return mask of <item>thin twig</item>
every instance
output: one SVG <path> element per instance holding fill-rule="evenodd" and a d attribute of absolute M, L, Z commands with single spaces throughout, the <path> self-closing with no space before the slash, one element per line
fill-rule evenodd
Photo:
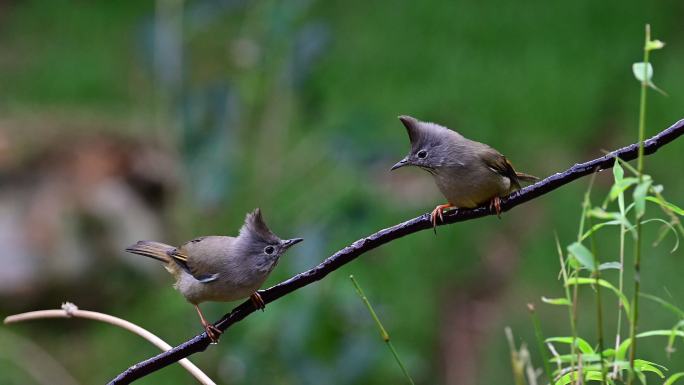
<path fill-rule="evenodd" d="M 357 293 L 368 309 L 380 332 L 381 337 L 387 345 L 394 357 L 398 365 L 410 384 L 414 385 L 414 382 L 400 358 L 396 350 L 391 342 L 389 334 L 384 327 L 365 294 L 353 275 L 348 276 L 353 284 L 357 292 Z"/>
<path fill-rule="evenodd" d="M 9 324 L 39 319 L 52 318 L 81 318 L 99 321 L 113 325 L 129 331 L 145 339 L 165 352 L 173 347 L 149 331 L 137 325 L 123 319 L 106 314 L 92 311 L 80 310 L 73 304 L 68 302 L 62 305 L 62 309 L 58 310 L 43 310 L 24 313 L 9 316 L 4 319 L 4 324 Z M 191 362 L 187 358 L 177 361 L 203 385 L 217 385 L 210 378 Z"/>
<path fill-rule="evenodd" d="M 429 212 L 420 216 L 377 232 L 361 239 L 340 250 L 313 268 L 276 285 L 259 293 L 266 304 L 274 301 L 294 291 L 317 281 L 367 252 L 394 240 L 422 230 L 432 229 Z M 501 211 L 505 212 L 523 203 L 539 197 L 597 170 L 609 169 L 613 166 L 616 156 L 627 161 L 637 158 L 638 144 L 632 144 L 590 161 L 574 165 L 565 171 L 552 175 L 541 181 L 520 190 L 501 200 Z M 194 337 L 170 350 L 131 366 L 112 380 L 110 384 L 127 384 L 195 353 L 203 351 L 209 346 L 209 340 L 205 332 Z M 655 153 L 659 149 L 684 134 L 684 118 L 645 142 L 644 153 L 648 155 Z M 439 226 L 470 220 L 496 214 L 486 205 L 473 209 L 463 209 L 445 213 L 443 222 L 438 223 Z M 247 300 L 225 315 L 214 325 L 223 331 L 257 310 L 251 301 Z"/>
<path fill-rule="evenodd" d="M 535 335 L 537 342 L 537 346 L 541 356 L 543 364 L 544 371 L 546 375 L 548 382 L 551 383 L 553 382 L 552 372 L 548 355 L 544 346 L 544 341 L 545 339 L 542 331 L 540 322 L 536 312 L 534 304 L 528 302 L 527 307 L 532 319 Z"/>

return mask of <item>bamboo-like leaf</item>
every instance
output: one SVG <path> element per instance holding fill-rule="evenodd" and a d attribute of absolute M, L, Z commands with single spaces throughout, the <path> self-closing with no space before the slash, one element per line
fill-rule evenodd
<path fill-rule="evenodd" d="M 661 369 L 666 370 L 668 369 L 663 366 L 649 361 L 639 359 L 634 359 L 634 367 L 636 371 L 645 372 L 652 372 L 658 374 L 661 378 L 665 377 Z"/>
<path fill-rule="evenodd" d="M 555 305 L 570 306 L 571 302 L 566 298 L 560 297 L 562 298 L 549 298 L 545 297 L 541 297 L 542 302 L 549 304 Z"/>
<path fill-rule="evenodd" d="M 644 180 L 639 184 L 637 186 L 634 191 L 633 196 L 635 204 L 635 208 L 637 217 L 642 217 L 645 212 L 645 200 L 648 191 L 652 183 L 652 179 L 644 177 Z"/>
<path fill-rule="evenodd" d="M 599 265 L 599 270 L 603 270 L 614 269 L 620 270 L 621 269 L 621 265 L 620 262 L 616 261 L 612 261 L 614 262 L 606 262 Z"/>
<path fill-rule="evenodd" d="M 629 320 L 630 308 L 630 304 L 625 295 L 609 282 L 605 280 L 599 278 L 598 284 L 604 287 L 609 289 L 615 293 L 621 301 Z M 569 278 L 566 285 L 594 285 L 598 281 L 594 278 L 579 277 Z"/>
<path fill-rule="evenodd" d="M 659 197 L 651 196 L 647 196 L 644 200 L 649 201 L 655 203 L 677 214 L 677 215 L 684 216 L 684 209 L 681 208 L 676 205 L 664 200 L 657 198 Z"/>
<path fill-rule="evenodd" d="M 575 242 L 567 247 L 569 253 L 574 256 L 579 263 L 584 267 L 588 269 L 593 272 L 596 268 L 595 258 L 591 251 L 585 246 L 578 242 Z"/>
<path fill-rule="evenodd" d="M 630 187 L 638 183 L 638 179 L 634 177 L 628 177 L 615 182 L 612 187 L 607 198 L 606 199 L 613 202 L 616 198 Z"/>
<path fill-rule="evenodd" d="M 636 338 L 642 338 L 656 336 L 662 336 L 669 337 L 673 334 L 679 337 L 684 338 L 684 331 L 678 330 L 653 330 L 637 334 Z M 628 349 L 631 344 L 631 339 L 629 338 L 622 342 L 616 351 L 616 360 L 624 360 Z"/>
<path fill-rule="evenodd" d="M 624 170 L 620 163 L 620 160 L 617 156 L 615 159 L 614 165 L 612 170 L 615 182 L 618 183 L 624 178 Z"/>
<path fill-rule="evenodd" d="M 657 296 L 641 292 L 640 295 L 642 297 L 658 303 L 666 309 L 677 315 L 680 319 L 684 319 L 684 310 L 681 309 Z"/>
<path fill-rule="evenodd" d="M 684 378 L 684 372 L 679 372 L 670 376 L 663 384 L 664 385 L 672 385 L 678 380 L 682 378 Z"/>
<path fill-rule="evenodd" d="M 576 345 L 580 350 L 584 354 L 596 354 L 596 353 L 589 343 L 585 340 L 579 337 L 575 337 Z M 545 340 L 545 342 L 556 342 L 560 343 L 569 344 L 569 345 L 573 343 L 573 337 L 550 337 Z"/>
<path fill-rule="evenodd" d="M 652 222 L 659 222 L 661 223 L 673 233 L 675 237 L 675 244 L 671 250 L 670 252 L 672 253 L 678 249 L 679 243 L 679 235 L 676 230 L 672 224 L 660 218 L 652 218 L 641 222 L 644 224 Z"/>

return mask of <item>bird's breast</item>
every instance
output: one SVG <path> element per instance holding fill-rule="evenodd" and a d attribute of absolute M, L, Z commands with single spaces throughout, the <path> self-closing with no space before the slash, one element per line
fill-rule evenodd
<path fill-rule="evenodd" d="M 471 167 L 449 167 L 439 169 L 433 174 L 436 184 L 444 196 L 449 202 L 457 207 L 468 208 L 474 208 L 498 196 L 500 197 L 508 195 L 510 191 L 510 180 L 485 168 L 479 169 L 474 169 Z"/>

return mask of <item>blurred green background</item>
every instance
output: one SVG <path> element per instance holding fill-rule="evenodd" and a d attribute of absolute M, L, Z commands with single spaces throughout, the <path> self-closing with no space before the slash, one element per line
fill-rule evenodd
<path fill-rule="evenodd" d="M 684 117 L 684 30 L 682 1 L 397 1 L 365 2 L 301 0 L 287 1 L 34 1 L 0 0 L 0 316 L 58 306 L 64 301 L 124 318 L 145 327 L 174 346 L 201 331 L 195 312 L 171 287 L 172 279 L 153 261 L 123 253 L 125 247 L 141 238 L 177 244 L 202 234 L 236 234 L 246 212 L 260 206 L 271 228 L 284 237 L 302 236 L 306 241 L 286 255 L 266 284 L 271 285 L 313 266 L 353 240 L 428 211 L 443 200 L 428 174 L 416 169 L 388 170 L 408 150 L 408 137 L 396 117 L 403 113 L 446 125 L 505 153 L 519 169 L 543 177 L 635 141 L 639 90 L 630 66 L 641 57 L 644 23 L 652 23 L 653 36 L 667 42 L 665 50 L 654 53 L 655 83 L 670 94 L 667 98 L 651 92 L 647 136 Z M 417 383 L 472 384 L 512 384 L 504 327 L 512 326 L 518 342 L 535 343 L 525 304 L 536 302 L 546 335 L 570 335 L 565 309 L 539 304 L 541 296 L 560 297 L 554 231 L 565 245 L 575 240 L 582 196 L 589 182 L 585 178 L 503 215 L 440 228 L 436 237 L 426 230 L 374 250 L 319 282 L 293 293 L 230 329 L 218 345 L 190 358 L 221 384 L 389 384 L 404 380 L 347 277 L 354 273 L 378 311 Z M 0 384 L 73 383 L 37 358 L 36 348 L 53 357 L 79 384 L 104 383 L 127 367 L 158 352 L 155 347 L 123 330 L 83 320 L 46 320 L 0 328 Z M 647 228 L 642 278 L 644 290 L 684 306 L 683 252 L 668 253 L 673 240 L 651 249 L 656 227 Z M 646 159 L 646 167 L 674 203 L 683 204 L 683 140 Z M 671 372 L 684 369 L 681 351 L 666 358 L 664 339 L 640 343 L 643 356 L 667 365 Z M 652 303 L 643 303 L 642 328 L 670 328 L 677 320 Z M 587 287 L 581 292 L 580 334 L 594 343 L 593 297 Z M 177 364 L 142 379 L 139 384 L 194 383 Z M 610 229 L 599 243 L 603 261 L 617 259 L 616 232 Z M 609 296 L 606 302 L 608 340 L 612 342 L 616 302 Z M 610 172 L 601 174 L 594 189 L 597 203 L 611 184 Z M 205 304 L 205 314 L 216 320 L 234 304 Z M 36 370 L 50 380 L 36 379 Z M 538 351 L 530 349 L 540 367 Z"/>

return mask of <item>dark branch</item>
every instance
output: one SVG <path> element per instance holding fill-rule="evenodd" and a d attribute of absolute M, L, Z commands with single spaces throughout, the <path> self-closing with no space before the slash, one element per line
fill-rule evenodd
<path fill-rule="evenodd" d="M 310 270 L 303 272 L 260 293 L 265 303 L 269 303 L 298 289 L 322 279 L 330 273 L 363 254 L 395 239 L 432 227 L 428 212 L 418 217 L 382 230 L 363 238 L 340 250 Z M 600 158 L 572 166 L 566 171 L 552 175 L 543 180 L 516 192 L 501 200 L 501 211 L 507 211 L 516 206 L 552 191 L 583 176 L 613 167 L 615 156 L 627 161 L 637 158 L 638 152 L 638 144 L 633 144 L 610 153 Z M 205 333 L 203 333 L 170 350 L 132 366 L 112 380 L 109 384 L 127 384 L 190 355 L 205 350 L 210 342 Z M 655 136 L 645 141 L 644 150 L 646 155 L 652 154 L 684 133 L 684 118 Z M 218 328 L 224 331 L 235 323 L 240 321 L 256 310 L 251 301 L 246 301 L 232 310 L 215 324 Z M 489 207 L 482 206 L 474 209 L 459 210 L 446 213 L 442 225 L 460 222 L 494 214 Z"/>

